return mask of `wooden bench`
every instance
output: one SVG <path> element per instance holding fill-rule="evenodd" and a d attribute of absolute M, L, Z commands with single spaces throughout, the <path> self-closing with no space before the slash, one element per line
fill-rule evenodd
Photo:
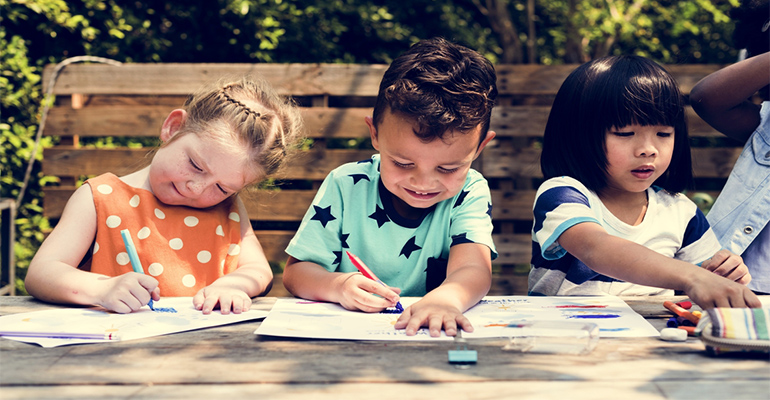
<path fill-rule="evenodd" d="M 137 162 L 148 152 L 149 148 L 97 148 L 83 144 L 99 137 L 157 137 L 162 122 L 169 111 L 182 105 L 186 95 L 203 84 L 225 74 L 259 74 L 269 80 L 281 94 L 294 97 L 301 105 L 312 147 L 287 169 L 278 185 L 281 190 L 260 190 L 245 199 L 252 223 L 270 261 L 278 264 L 286 260 L 284 249 L 296 230 L 320 183 L 330 170 L 346 162 L 366 159 L 375 151 L 359 143 L 369 135 L 363 118 L 370 114 L 385 65 L 313 64 L 126 64 L 119 66 L 96 64 L 74 64 L 62 69 L 54 86 L 55 102 L 49 113 L 44 135 L 61 137 L 58 145 L 44 150 L 42 166 L 44 174 L 58 177 L 61 184 L 44 188 L 44 215 L 55 223 L 70 195 L 83 178 L 109 171 L 122 175 L 136 168 Z M 493 200 L 494 237 L 500 256 L 494 263 L 495 280 L 491 294 L 526 294 L 526 281 L 514 278 L 527 272 L 531 251 L 530 231 L 535 190 L 542 180 L 539 165 L 539 149 L 550 106 L 560 85 L 575 66 L 497 65 L 500 97 L 491 123 L 498 136 L 473 166 L 489 179 Z M 692 139 L 694 166 L 698 187 L 716 197 L 740 152 L 740 145 L 721 136 L 688 109 Z M 701 78 L 721 67 L 717 65 L 667 65 L 686 93 Z M 44 83 L 48 82 L 53 70 L 52 65 L 45 68 Z"/>

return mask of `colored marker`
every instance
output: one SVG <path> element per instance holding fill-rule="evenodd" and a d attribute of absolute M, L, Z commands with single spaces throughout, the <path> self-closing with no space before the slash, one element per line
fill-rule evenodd
<path fill-rule="evenodd" d="M 695 331 L 696 327 L 694 326 L 679 326 L 676 328 L 684 330 L 687 332 L 688 332 L 688 336 L 695 336 Z"/>
<path fill-rule="evenodd" d="M 694 315 L 690 312 L 683 308 L 677 305 L 674 302 L 666 300 L 663 304 L 666 308 L 675 314 L 688 320 L 693 323 L 697 325 L 699 318 Z"/>
<path fill-rule="evenodd" d="M 128 229 L 121 230 L 121 235 L 131 264 L 133 269 L 137 273 L 144 274 L 143 268 L 139 259 L 137 251 L 131 237 L 130 233 Z M 154 311 L 153 302 L 152 297 L 148 304 L 149 308 Z"/>
<path fill-rule="evenodd" d="M 115 333 L 104 333 L 100 334 L 90 333 L 78 333 L 56 332 L 43 332 L 21 331 L 0 331 L 0 336 L 18 337 L 37 338 L 71 339 L 90 340 L 120 340 L 120 336 Z"/>
<path fill-rule="evenodd" d="M 388 286 L 378 278 L 374 274 L 364 263 L 360 258 L 348 251 L 346 251 L 349 258 L 355 267 L 367 278 L 377 282 L 386 287 Z M 403 307 L 400 302 L 396 302 L 395 308 L 400 312 L 403 312 Z"/>

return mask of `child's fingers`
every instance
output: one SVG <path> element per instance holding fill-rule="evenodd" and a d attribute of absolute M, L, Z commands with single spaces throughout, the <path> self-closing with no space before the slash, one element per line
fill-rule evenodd
<path fill-rule="evenodd" d="M 142 274 L 137 274 L 137 281 L 146 291 L 149 294 L 157 289 L 159 294 L 158 287 L 159 283 L 157 279 L 151 276 Z M 149 295 L 148 298 L 149 300 Z"/>
<path fill-rule="evenodd" d="M 754 308 L 762 308 L 763 306 L 762 302 L 760 300 L 752 291 L 747 289 L 744 293 L 744 300 L 747 307 Z"/>
<path fill-rule="evenodd" d="M 353 299 L 353 308 L 368 313 L 381 311 L 387 308 L 392 305 L 389 301 L 383 298 L 377 297 L 366 291 L 362 291 L 360 294 Z"/>
<path fill-rule="evenodd" d="M 720 265 L 714 265 L 710 266 L 710 271 L 720 276 L 733 280 L 737 279 L 740 277 L 736 276 L 732 279 L 731 279 L 730 275 L 737 269 L 739 269 L 743 264 L 742 259 L 737 256 L 727 258 L 721 261 Z"/>
<path fill-rule="evenodd" d="M 714 272 L 733 254 L 726 250 L 721 250 L 716 253 L 709 259 L 705 261 L 701 264 L 702 267 L 710 271 Z"/>
<path fill-rule="evenodd" d="M 395 329 L 404 329 L 411 318 L 412 311 L 412 307 L 407 307 L 402 313 L 397 320 L 394 326 Z"/>
<path fill-rule="evenodd" d="M 126 312 L 131 312 L 136 311 L 140 309 L 149 302 L 150 297 L 148 292 L 147 292 L 142 289 L 132 290 L 128 293 L 120 298 L 120 302 L 124 305 L 130 309 Z M 117 312 L 121 312 L 116 309 Z M 118 307 L 121 309 L 123 307 Z"/>
<path fill-rule="evenodd" d="M 746 285 L 751 282 L 752 278 L 750 274 L 748 273 L 747 273 L 743 275 L 738 279 L 734 281 L 741 284 Z"/>
<path fill-rule="evenodd" d="M 466 332 L 471 332 L 475 331 L 469 319 L 464 316 L 465 315 L 459 315 L 461 316 L 457 317 L 456 322 L 459 327 L 460 328 Z"/>
<path fill-rule="evenodd" d="M 220 310 L 221 314 L 226 315 L 230 313 L 232 304 L 233 302 L 232 296 L 228 294 L 223 294 L 219 296 L 219 300 Z"/>
<path fill-rule="evenodd" d="M 209 296 L 206 296 L 203 304 L 201 308 L 202 313 L 206 315 L 211 313 L 219 302 L 220 302 L 220 298 L 217 296 L 207 295 Z"/>
<path fill-rule="evenodd" d="M 346 288 L 343 297 L 348 299 L 341 304 L 347 309 L 355 309 L 367 312 L 377 312 L 394 305 L 399 301 L 400 297 L 393 290 L 367 278 L 360 274 L 356 274 L 346 280 Z"/>
<path fill-rule="evenodd" d="M 413 313 L 409 310 L 412 308 L 407 308 L 402 315 L 397 321 L 395 325 L 395 329 L 405 329 L 405 334 L 408 336 L 414 336 L 422 326 L 429 326 L 429 320 L 428 322 L 429 315 L 425 313 Z M 439 333 L 440 331 L 441 320 L 440 318 L 434 323 L 439 325 Z"/>
<path fill-rule="evenodd" d="M 390 305 L 395 305 L 396 302 L 400 300 L 399 295 L 393 290 L 389 287 L 383 285 L 377 282 L 361 276 L 361 278 L 356 279 L 355 283 L 357 284 L 359 288 L 369 293 L 377 295 L 385 299 L 391 303 Z"/>
<path fill-rule="evenodd" d="M 200 289 L 193 298 L 193 303 L 194 307 L 198 310 L 202 310 L 203 305 L 205 300 L 205 289 Z"/>
<path fill-rule="evenodd" d="M 111 299 L 101 305 L 109 310 L 122 314 L 129 313 L 133 311 L 127 304 L 122 301 L 118 299 Z"/>
<path fill-rule="evenodd" d="M 430 337 L 439 337 L 441 333 L 442 327 L 446 324 L 451 324 L 456 333 L 456 326 L 454 321 L 452 318 L 451 321 L 442 317 L 442 316 L 434 314 L 428 317 L 427 325 Z M 417 325 L 417 329 L 421 328 Z M 415 332 L 416 335 L 416 329 Z"/>
<path fill-rule="evenodd" d="M 444 330 L 447 336 L 456 336 L 458 327 L 457 322 L 454 317 L 450 315 L 446 315 L 444 318 L 443 325 Z M 434 330 L 432 326 L 429 326 L 431 336 L 436 337 L 440 335 L 441 327 L 439 326 L 435 336 L 434 335 Z"/>

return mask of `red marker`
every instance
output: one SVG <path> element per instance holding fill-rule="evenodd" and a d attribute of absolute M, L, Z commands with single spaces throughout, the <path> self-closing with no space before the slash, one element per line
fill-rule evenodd
<path fill-rule="evenodd" d="M 355 267 L 366 277 L 381 284 L 382 285 L 387 287 L 387 285 L 378 278 L 374 274 L 364 263 L 360 258 L 348 251 L 346 251 L 349 258 Z M 403 307 L 400 302 L 397 302 L 395 306 L 396 310 L 403 313 Z"/>

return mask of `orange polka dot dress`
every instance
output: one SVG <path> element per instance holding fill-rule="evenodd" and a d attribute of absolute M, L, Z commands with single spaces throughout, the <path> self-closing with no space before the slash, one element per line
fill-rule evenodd
<path fill-rule="evenodd" d="M 90 271 L 110 276 L 116 276 L 133 271 L 120 232 L 124 229 L 129 229 L 145 273 L 159 279 L 161 296 L 193 296 L 201 289 L 209 285 L 222 276 L 237 269 L 240 247 L 240 221 L 236 200 L 230 198 L 211 208 L 199 209 L 182 206 L 170 206 L 160 202 L 149 190 L 131 187 L 110 172 L 87 181 L 93 194 L 97 217 L 97 229 Z"/>

